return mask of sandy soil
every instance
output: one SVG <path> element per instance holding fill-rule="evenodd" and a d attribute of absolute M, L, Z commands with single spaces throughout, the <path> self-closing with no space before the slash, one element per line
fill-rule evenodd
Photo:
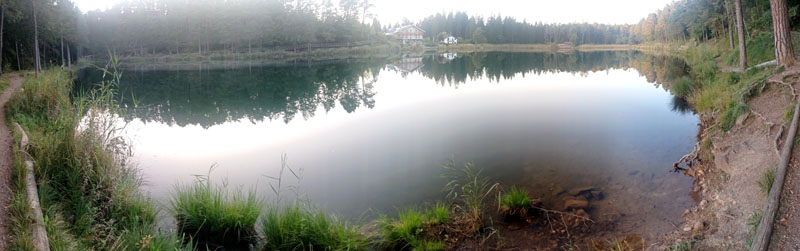
<path fill-rule="evenodd" d="M 8 233 L 7 229 L 9 224 L 9 215 L 8 208 L 12 193 L 11 188 L 12 149 L 13 139 L 5 120 L 5 112 L 4 105 L 9 100 L 13 92 L 22 84 L 22 78 L 17 74 L 9 74 L 10 83 L 2 95 L 0 95 L 0 250 L 6 250 L 6 246 L 8 241 Z"/>

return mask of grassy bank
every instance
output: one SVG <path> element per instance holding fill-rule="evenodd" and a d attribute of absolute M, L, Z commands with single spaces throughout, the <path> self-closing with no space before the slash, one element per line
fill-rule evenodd
<path fill-rule="evenodd" d="M 155 228 L 156 208 L 139 191 L 140 180 L 136 170 L 128 166 L 123 145 L 108 133 L 117 128 L 106 122 L 97 111 L 107 104 L 109 96 L 97 96 L 73 102 L 69 95 L 72 84 L 72 73 L 59 69 L 52 69 L 40 73 L 38 78 L 28 74 L 22 86 L 6 106 L 9 123 L 18 122 L 30 137 L 31 149 L 17 149 L 20 140 L 19 134 L 15 132 L 13 183 L 14 187 L 11 206 L 12 221 L 10 250 L 33 250 L 33 243 L 29 229 L 32 222 L 31 213 L 26 205 L 24 189 L 24 154 L 30 154 L 34 161 L 39 193 L 51 247 L 55 250 L 85 250 L 92 249 L 115 250 L 141 249 L 146 250 L 174 250 L 182 248 L 180 240 L 174 235 L 159 233 Z"/>

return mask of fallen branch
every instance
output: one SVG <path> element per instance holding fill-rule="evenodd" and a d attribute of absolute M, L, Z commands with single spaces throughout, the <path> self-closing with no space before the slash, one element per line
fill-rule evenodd
<path fill-rule="evenodd" d="M 20 149 L 25 155 L 25 184 L 26 196 L 29 208 L 33 211 L 34 220 L 34 224 L 31 226 L 34 239 L 34 246 L 36 250 L 45 251 L 49 251 L 50 249 L 49 243 L 39 199 L 34 170 L 34 164 L 30 156 L 26 151 L 29 144 L 29 139 L 27 135 L 19 124 L 15 122 L 14 125 L 21 135 L 20 144 Z"/>

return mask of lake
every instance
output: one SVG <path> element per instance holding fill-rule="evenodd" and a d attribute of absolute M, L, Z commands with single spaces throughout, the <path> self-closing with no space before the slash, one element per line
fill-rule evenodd
<path fill-rule="evenodd" d="M 283 155 L 287 165 L 301 177 L 283 173 L 283 193 L 302 194 L 327 211 L 353 220 L 444 199 L 442 165 L 453 159 L 460 163 L 471 161 L 502 187 L 519 186 L 542 200 L 547 208 L 561 209 L 570 189 L 589 186 L 604 193 L 604 199 L 592 201 L 590 213 L 596 219 L 614 219 L 617 233 L 638 233 L 651 238 L 676 228 L 682 221 L 681 214 L 692 205 L 691 177 L 672 172 L 672 163 L 691 151 L 697 140 L 698 118 L 683 100 L 672 96 L 668 90 L 671 81 L 688 73 L 687 66 L 679 59 L 625 51 L 621 52 L 529 53 L 492 52 L 465 54 L 407 55 L 394 59 L 367 59 L 285 64 L 235 63 L 221 65 L 131 66 L 124 69 L 120 89 L 127 112 L 126 135 L 133 147 L 133 160 L 143 173 L 144 189 L 158 201 L 167 202 L 175 184 L 194 181 L 194 175 L 206 175 L 213 164 L 212 178 L 226 180 L 231 187 L 255 188 L 264 196 L 275 198 L 270 185 L 280 173 Z M 80 71 L 76 90 L 85 90 L 102 79 L 102 73 L 91 68 Z"/>

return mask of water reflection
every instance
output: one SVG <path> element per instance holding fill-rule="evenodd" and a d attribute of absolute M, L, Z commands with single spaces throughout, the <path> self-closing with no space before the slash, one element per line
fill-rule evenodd
<path fill-rule="evenodd" d="M 581 186 L 594 186 L 603 190 L 607 199 L 593 204 L 590 213 L 596 217 L 616 217 L 620 231 L 630 230 L 648 236 L 663 233 L 679 223 L 681 214 L 691 203 L 689 178 L 669 172 L 672 163 L 689 151 L 696 142 L 697 118 L 686 112 L 685 103 L 677 103 L 668 92 L 671 81 L 687 74 L 688 68 L 680 59 L 627 52 L 556 53 L 478 53 L 474 54 L 407 56 L 392 60 L 354 60 L 301 65 L 266 66 L 193 71 L 129 71 L 123 76 L 122 93 L 131 93 L 140 101 L 136 109 L 131 108 L 129 129 L 137 161 L 148 184 L 145 188 L 158 199 L 167 198 L 172 185 L 179 181 L 192 181 L 192 174 L 205 174 L 211 164 L 218 163 L 217 173 L 235 185 L 256 186 L 270 195 L 264 175 L 275 176 L 280 169 L 280 156 L 287 153 L 291 167 L 305 170 L 301 186 L 310 199 L 332 212 L 349 217 L 359 217 L 368 209 L 385 212 L 442 198 L 441 164 L 454 154 L 486 169 L 493 179 L 505 185 L 517 185 L 544 199 L 548 207 L 563 207 L 565 193 L 554 192 Z M 84 72 L 79 80 L 85 89 L 100 76 L 93 72 Z"/>
<path fill-rule="evenodd" d="M 456 87 L 470 80 L 486 79 L 493 83 L 520 75 L 568 72 L 585 77 L 587 73 L 592 72 L 634 68 L 651 83 L 668 91 L 672 81 L 689 73 L 684 61 L 674 57 L 646 55 L 635 51 L 606 51 L 565 54 L 555 53 L 528 53 L 482 52 L 469 54 L 405 55 L 393 61 L 375 60 L 342 61 L 303 65 L 262 66 L 242 68 L 187 70 L 128 71 L 124 74 L 120 92 L 124 95 L 129 94 L 136 99 L 123 99 L 123 105 L 129 108 L 128 113 L 146 122 L 155 122 L 181 126 L 200 125 L 205 128 L 232 121 L 245 120 L 255 123 L 266 120 L 281 120 L 287 124 L 298 116 L 307 119 L 316 115 L 320 106 L 327 113 L 339 106 L 348 113 L 354 112 L 360 107 L 371 109 L 376 105 L 374 85 L 383 69 L 397 72 L 405 78 L 416 72 L 442 85 Z M 85 69 L 80 72 L 78 91 L 91 88 L 92 84 L 100 81 L 102 73 L 93 69 Z M 670 106 L 689 104 L 673 101 Z M 683 106 L 679 111 L 684 112 L 691 108 Z"/>

